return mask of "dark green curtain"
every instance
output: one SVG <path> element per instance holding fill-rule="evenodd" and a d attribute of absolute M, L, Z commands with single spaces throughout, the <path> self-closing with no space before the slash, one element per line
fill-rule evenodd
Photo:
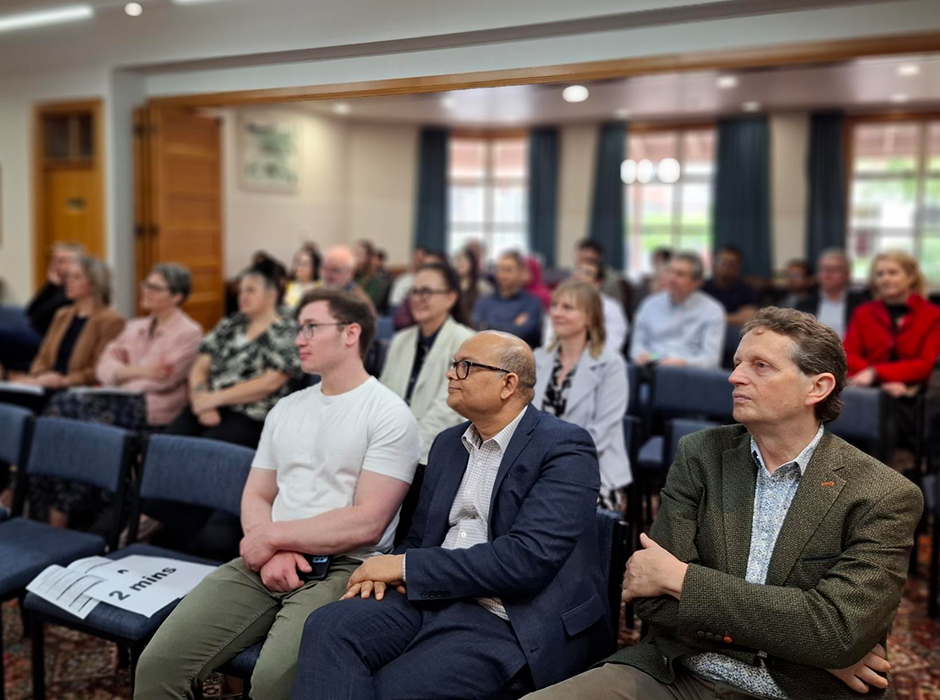
<path fill-rule="evenodd" d="M 428 127 L 421 130 L 419 146 L 419 167 L 414 240 L 415 246 L 423 246 L 426 250 L 446 252 L 447 222 L 448 143 L 448 133 L 446 129 Z"/>
<path fill-rule="evenodd" d="M 529 183 L 528 206 L 528 240 L 530 250 L 540 256 L 545 266 L 551 269 L 555 264 L 557 217 L 558 149 L 558 130 L 555 126 L 531 129 L 529 141 Z"/>
<path fill-rule="evenodd" d="M 839 112 L 819 112 L 811 114 L 809 148 L 807 161 L 809 197 L 807 219 L 806 258 L 814 266 L 821 251 L 831 247 L 845 248 L 846 214 L 845 208 L 844 115 Z"/>
<path fill-rule="evenodd" d="M 599 131 L 594 186 L 594 194 L 590 230 L 590 238 L 600 244 L 605 252 L 605 263 L 608 268 L 622 270 L 624 266 L 624 218 L 625 214 L 624 187 L 621 178 L 621 165 L 625 157 L 626 126 L 622 123 L 602 124 Z"/>
<path fill-rule="evenodd" d="M 714 214 L 714 247 L 716 251 L 724 246 L 733 245 L 743 252 L 745 276 L 771 277 L 769 193 L 769 130 L 766 116 L 752 117 L 720 120 L 718 124 L 717 165 Z"/>

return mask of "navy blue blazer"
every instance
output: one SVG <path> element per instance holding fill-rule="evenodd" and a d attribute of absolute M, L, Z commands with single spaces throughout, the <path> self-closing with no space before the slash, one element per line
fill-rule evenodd
<path fill-rule="evenodd" d="M 548 686 L 583 671 L 609 644 L 610 621 L 605 591 L 606 562 L 599 562 L 595 510 L 600 481 L 595 446 L 587 431 L 529 406 L 512 438 L 498 470 L 490 507 L 489 542 L 464 549 L 446 550 L 441 547 L 449 528 L 448 516 L 470 457 L 461 439 L 469 422 L 443 431 L 433 443 L 411 530 L 394 553 L 407 553 L 407 597 L 413 602 L 499 596 L 524 653 L 537 689 Z"/>

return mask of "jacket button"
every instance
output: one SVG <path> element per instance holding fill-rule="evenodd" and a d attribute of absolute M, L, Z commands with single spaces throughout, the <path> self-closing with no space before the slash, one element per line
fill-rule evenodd
<path fill-rule="evenodd" d="M 714 639 L 714 634 L 710 632 L 707 632 L 705 636 L 709 639 Z"/>
<path fill-rule="evenodd" d="M 443 591 L 444 597 L 450 597 L 451 595 L 451 591 L 447 590 Z"/>
<path fill-rule="evenodd" d="M 697 633 L 698 637 L 705 637 L 705 635 L 704 631 L 699 630 Z"/>
<path fill-rule="evenodd" d="M 421 595 L 421 598 L 428 598 L 428 592 L 424 591 L 422 591 L 420 595 Z"/>
<path fill-rule="evenodd" d="M 729 644 L 733 642 L 733 641 L 732 637 L 726 635 L 723 639 L 724 642 Z"/>

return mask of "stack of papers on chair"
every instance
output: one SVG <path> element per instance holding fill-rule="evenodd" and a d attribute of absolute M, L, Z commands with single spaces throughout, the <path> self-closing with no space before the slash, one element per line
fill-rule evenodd
<path fill-rule="evenodd" d="M 44 387 L 13 382 L 0 381 L 0 391 L 36 395 L 44 395 L 46 391 Z"/>
<path fill-rule="evenodd" d="M 215 567 L 168 558 L 134 555 L 116 560 L 94 557 L 79 560 L 66 567 L 54 565 L 47 568 L 28 585 L 27 590 L 83 619 L 101 601 L 118 608 L 149 617 L 169 604 L 186 595 L 207 575 L 213 571 Z"/>

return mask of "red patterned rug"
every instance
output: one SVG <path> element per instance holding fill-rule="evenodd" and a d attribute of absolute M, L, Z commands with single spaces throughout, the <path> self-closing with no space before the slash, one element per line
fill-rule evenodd
<path fill-rule="evenodd" d="M 130 698 L 129 671 L 119 668 L 117 649 L 114 644 L 60 627 L 48 626 L 45 638 L 47 691 L 48 700 L 117 700 Z M 898 700 L 940 700 L 940 621 L 929 619 L 926 614 L 927 583 L 921 578 L 913 578 L 908 583 L 889 641 L 889 654 L 894 670 L 894 679 Z M 8 700 L 26 700 L 32 696 L 30 642 L 22 636 L 21 620 L 16 600 L 3 607 L 3 636 L 6 694 Z M 222 678 L 216 674 L 204 685 L 204 696 L 219 697 L 229 694 Z M 621 646 L 636 643 L 639 627 L 638 622 L 632 630 L 623 625 L 620 637 Z M 921 542 L 921 570 L 926 571 L 927 538 Z"/>

